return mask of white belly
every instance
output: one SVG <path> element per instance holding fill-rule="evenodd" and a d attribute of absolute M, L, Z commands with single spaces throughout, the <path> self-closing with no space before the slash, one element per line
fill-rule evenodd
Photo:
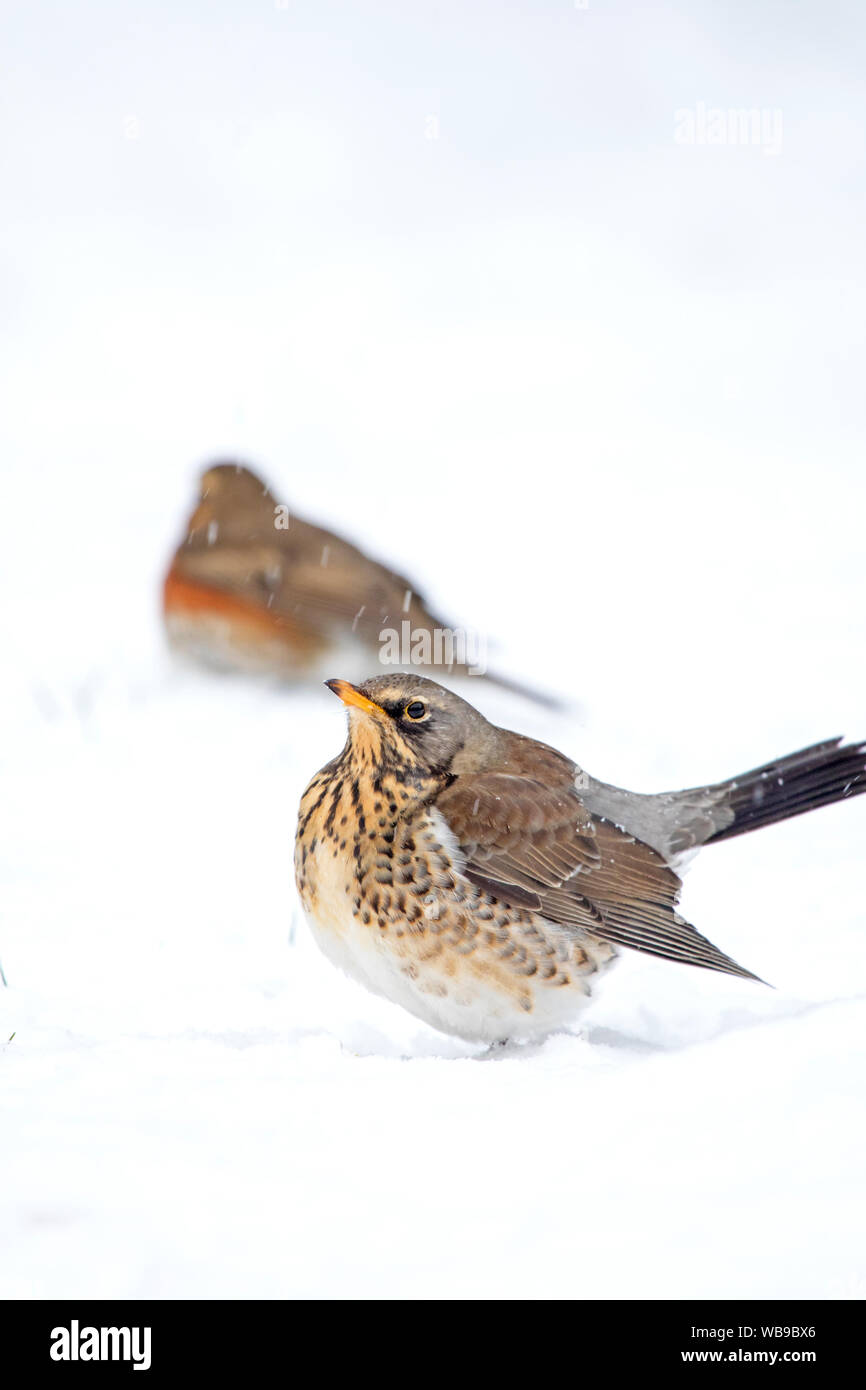
<path fill-rule="evenodd" d="M 351 896 L 345 892 L 345 874 L 328 845 L 319 844 L 307 867 L 308 883 L 315 884 L 315 910 L 309 897 L 301 901 L 313 935 L 320 949 L 335 966 L 373 992 L 402 1007 L 432 1027 L 470 1041 L 534 1040 L 570 1026 L 589 1002 L 589 980 L 575 977 L 569 986 L 553 987 L 540 983 L 534 988 L 532 1012 L 520 1008 L 515 999 L 484 974 L 483 963 L 463 956 L 459 973 L 449 979 L 438 969 L 424 966 L 413 957 L 409 937 L 397 942 L 392 931 L 382 931 L 374 921 L 365 924 L 353 914 Z M 552 933 L 564 930 L 552 924 L 547 929 Z"/>

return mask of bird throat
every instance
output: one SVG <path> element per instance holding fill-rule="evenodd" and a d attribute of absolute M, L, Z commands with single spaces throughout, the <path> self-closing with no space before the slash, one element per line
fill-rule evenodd
<path fill-rule="evenodd" d="M 349 737 L 339 761 L 345 776 L 367 793 L 402 807 L 409 802 L 423 802 L 438 793 L 449 780 L 447 774 L 435 772 L 417 756 L 410 746 L 390 724 L 365 714 L 351 711 Z"/>

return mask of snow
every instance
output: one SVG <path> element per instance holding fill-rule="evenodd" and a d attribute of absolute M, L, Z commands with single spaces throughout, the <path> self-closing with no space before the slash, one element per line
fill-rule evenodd
<path fill-rule="evenodd" d="M 833 27 L 817 11 L 786 13 L 787 47 L 780 53 L 774 7 L 668 6 L 663 23 L 641 7 L 405 7 L 153 5 L 147 12 L 87 0 L 72 11 L 17 13 L 5 42 L 2 176 L 7 210 L 0 332 L 3 622 L 0 982 L 0 1294 L 6 1297 L 566 1296 L 571 1297 L 864 1297 L 865 797 L 704 851 L 689 870 L 682 911 L 704 934 L 774 988 L 630 955 L 609 975 L 576 1034 L 491 1054 L 436 1033 L 344 979 L 317 953 L 299 913 L 290 864 L 297 803 L 309 776 L 341 747 L 345 712 L 326 689 L 279 690 L 173 667 L 158 628 L 158 585 L 204 461 L 236 451 L 266 476 L 281 499 L 385 555 L 454 620 L 494 636 L 497 668 L 578 700 L 560 716 L 473 681 L 462 688 L 491 717 L 563 747 L 597 776 L 642 790 L 708 783 L 829 735 L 865 736 L 862 189 L 851 173 L 863 156 L 854 59 L 863 16 L 843 5 Z M 698 102 L 783 112 L 782 149 L 683 147 L 674 140 L 674 111 Z"/>

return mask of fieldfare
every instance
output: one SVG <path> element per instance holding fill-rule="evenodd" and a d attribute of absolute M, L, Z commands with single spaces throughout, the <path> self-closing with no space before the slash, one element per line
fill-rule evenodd
<path fill-rule="evenodd" d="M 660 794 L 637 794 L 600 782 L 548 745 L 495 726 L 461 698 L 423 676 L 392 674 L 355 686 L 339 679 L 326 682 L 348 707 L 349 729 L 345 749 L 312 779 L 301 801 L 295 851 L 296 882 L 314 937 L 327 956 L 347 973 L 444 1033 L 491 1042 L 535 1038 L 569 1025 L 586 1003 L 593 979 L 612 965 L 620 947 L 756 980 L 685 921 L 676 911 L 681 885 L 675 866 L 692 850 L 866 791 L 866 744 L 828 740 L 714 786 Z"/>
<path fill-rule="evenodd" d="M 290 514 L 258 476 L 239 464 L 223 463 L 210 466 L 201 477 L 199 498 L 164 582 L 163 605 L 166 632 L 172 648 L 212 667 L 273 676 L 290 681 L 318 679 L 338 656 L 363 673 L 375 659 L 392 666 L 419 666 L 441 675 L 483 674 L 488 681 L 549 706 L 559 702 L 509 679 L 478 669 L 483 651 L 462 628 L 455 630 L 434 614 L 411 582 L 330 531 Z"/>

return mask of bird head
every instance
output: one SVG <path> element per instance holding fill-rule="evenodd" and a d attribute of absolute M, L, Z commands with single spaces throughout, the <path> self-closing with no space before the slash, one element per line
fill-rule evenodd
<path fill-rule="evenodd" d="M 349 712 L 348 748 L 360 762 L 374 769 L 401 770 L 409 781 L 423 781 L 432 777 L 441 780 L 483 767 L 497 747 L 499 732 L 472 705 L 434 681 L 416 674 L 392 674 L 370 679 L 357 686 L 341 679 L 330 680 L 325 683 L 343 701 Z"/>

